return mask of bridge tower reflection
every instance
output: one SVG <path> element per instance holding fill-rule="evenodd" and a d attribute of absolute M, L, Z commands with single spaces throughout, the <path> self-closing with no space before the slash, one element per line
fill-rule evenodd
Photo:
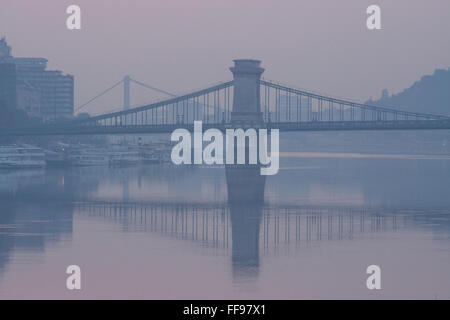
<path fill-rule="evenodd" d="M 233 275 L 238 277 L 242 276 L 247 278 L 252 277 L 257 277 L 259 269 L 259 259 L 260 227 L 262 219 L 262 210 L 264 202 L 265 176 L 260 175 L 260 168 L 256 165 L 250 166 L 242 165 L 241 167 L 237 166 L 233 168 L 226 168 L 228 198 L 232 238 L 232 265 Z"/>
<path fill-rule="evenodd" d="M 262 219 L 262 206 L 255 204 L 250 205 L 234 204 L 230 204 L 230 213 L 232 240 L 232 250 L 231 254 L 232 264 L 232 271 L 234 277 L 256 278 L 259 274 L 260 260 L 260 252 L 259 247 L 260 239 L 260 227 Z"/>

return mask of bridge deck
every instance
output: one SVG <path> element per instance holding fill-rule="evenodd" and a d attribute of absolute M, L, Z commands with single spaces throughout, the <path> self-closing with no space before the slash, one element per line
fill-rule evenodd
<path fill-rule="evenodd" d="M 403 120 L 399 121 L 330 121 L 292 122 L 274 122 L 262 124 L 264 128 L 273 129 L 278 129 L 281 131 L 351 131 L 357 130 L 361 131 L 368 130 L 427 130 L 450 129 L 450 120 Z M 141 134 L 164 133 L 170 133 L 179 128 L 184 128 L 193 132 L 193 124 L 174 124 L 160 125 L 108 125 L 102 126 L 98 125 L 94 126 L 52 125 L 38 126 L 23 128 L 16 128 L 0 129 L 0 136 L 25 136 L 48 135 L 88 135 L 97 134 L 101 135 L 106 134 Z M 226 123 L 203 123 L 203 130 L 214 128 L 223 130 L 234 126 Z"/>

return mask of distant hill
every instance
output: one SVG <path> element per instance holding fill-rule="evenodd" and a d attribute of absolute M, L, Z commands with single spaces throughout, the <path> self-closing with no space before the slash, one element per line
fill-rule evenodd
<path fill-rule="evenodd" d="M 412 86 L 397 94 L 390 96 L 387 90 L 383 90 L 382 98 L 378 100 L 374 101 L 371 99 L 365 103 L 379 106 L 394 107 L 397 109 L 414 112 L 437 114 L 450 116 L 450 67 L 448 70 L 440 69 L 436 70 L 433 75 L 427 75 L 422 77 L 419 81 L 415 82 Z"/>

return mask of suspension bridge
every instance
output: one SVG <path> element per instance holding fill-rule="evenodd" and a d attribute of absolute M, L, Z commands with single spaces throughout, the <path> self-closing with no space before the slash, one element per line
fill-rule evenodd
<path fill-rule="evenodd" d="M 222 82 L 206 88 L 182 95 L 177 95 L 151 86 L 126 76 L 120 81 L 76 109 L 78 111 L 116 87 L 122 84 L 124 91 L 123 110 L 99 115 L 88 118 L 58 123 L 48 123 L 43 125 L 0 129 L 0 136 L 49 135 L 137 134 L 169 133 L 178 128 L 185 128 L 192 131 L 194 121 L 203 121 L 203 129 L 216 128 L 224 130 L 231 127 L 252 127 L 274 129 L 285 131 L 381 130 L 450 129 L 450 116 L 403 111 L 398 109 L 370 105 L 346 99 L 337 98 L 280 84 L 260 77 L 264 71 L 258 60 L 235 60 L 235 65 L 230 68 L 234 80 Z M 135 107 L 130 107 L 130 86 L 131 82 L 166 95 L 167 98 L 147 105 Z"/>

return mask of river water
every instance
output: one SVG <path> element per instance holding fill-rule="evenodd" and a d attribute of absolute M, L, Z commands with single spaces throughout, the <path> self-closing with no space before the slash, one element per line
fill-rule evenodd
<path fill-rule="evenodd" d="M 122 168 L 95 167 L 8 171 L 0 171 L 0 298 L 59 298 L 64 299 L 95 298 L 204 299 L 290 299 L 355 298 L 370 299 L 413 298 L 436 299 L 450 298 L 450 155 L 430 152 L 401 153 L 401 147 L 394 153 L 373 152 L 304 151 L 285 148 L 281 154 L 281 167 L 278 175 L 266 177 L 264 200 L 234 201 L 228 197 L 227 180 L 224 167 L 156 165 Z M 70 291 L 66 287 L 66 268 L 70 265 L 80 265 L 82 289 Z M 369 290 L 366 285 L 368 265 L 378 265 L 381 269 L 381 290 Z M 256 187 L 249 182 L 247 189 Z"/>

